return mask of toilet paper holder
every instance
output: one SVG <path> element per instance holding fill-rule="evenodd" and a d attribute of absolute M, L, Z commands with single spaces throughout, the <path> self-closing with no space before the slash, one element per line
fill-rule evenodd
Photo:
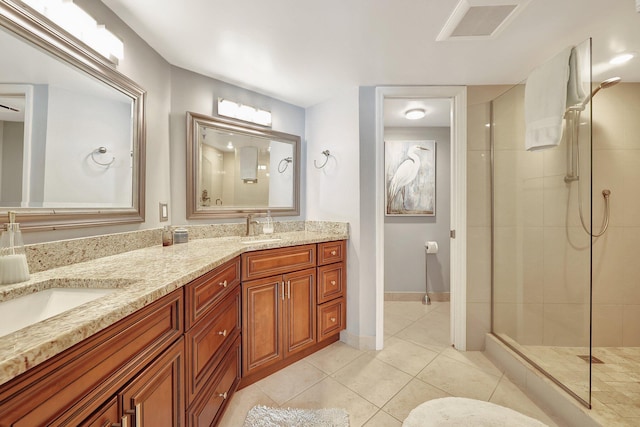
<path fill-rule="evenodd" d="M 433 241 L 426 241 L 425 244 L 426 253 L 429 254 L 434 254 L 438 253 L 438 246 L 437 242 Z"/>

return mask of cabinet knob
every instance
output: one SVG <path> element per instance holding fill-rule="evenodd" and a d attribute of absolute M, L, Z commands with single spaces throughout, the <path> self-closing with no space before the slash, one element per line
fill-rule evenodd
<path fill-rule="evenodd" d="M 223 393 L 218 394 L 218 396 L 224 398 L 222 399 L 226 400 L 228 395 L 226 391 Z"/>
<path fill-rule="evenodd" d="M 330 320 L 332 323 L 335 323 L 337 319 L 335 318 L 337 317 L 331 317 Z"/>
<path fill-rule="evenodd" d="M 335 250 L 333 250 L 330 252 L 332 256 L 333 256 L 337 255 L 337 251 Z"/>
<path fill-rule="evenodd" d="M 330 284 L 333 286 L 337 285 L 336 284 L 336 281 L 335 280 L 331 280 Z"/>
<path fill-rule="evenodd" d="M 220 286 L 224 288 L 226 288 L 228 284 L 227 281 L 228 280 L 224 280 L 224 281 L 219 283 L 219 287 Z"/>
<path fill-rule="evenodd" d="M 218 334 L 218 335 L 222 335 L 224 337 L 228 336 L 227 335 L 227 331 L 225 328 L 223 331 L 219 331 Z"/>

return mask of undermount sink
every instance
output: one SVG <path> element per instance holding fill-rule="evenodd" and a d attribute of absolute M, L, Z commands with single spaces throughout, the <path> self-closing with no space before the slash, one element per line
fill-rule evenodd
<path fill-rule="evenodd" d="M 246 240 L 241 240 L 240 244 L 247 244 L 245 245 L 264 243 L 274 242 L 282 240 L 282 238 L 274 237 L 272 238 L 253 238 Z"/>
<path fill-rule="evenodd" d="M 52 317 L 87 303 L 116 292 L 121 285 L 105 287 L 55 287 L 46 289 L 0 302 L 0 336 L 3 336 Z"/>

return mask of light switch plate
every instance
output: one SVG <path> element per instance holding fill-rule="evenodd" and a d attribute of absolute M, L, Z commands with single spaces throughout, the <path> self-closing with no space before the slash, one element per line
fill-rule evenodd
<path fill-rule="evenodd" d="M 163 222 L 168 221 L 168 204 L 166 203 L 160 202 L 159 205 L 159 212 L 160 222 Z"/>

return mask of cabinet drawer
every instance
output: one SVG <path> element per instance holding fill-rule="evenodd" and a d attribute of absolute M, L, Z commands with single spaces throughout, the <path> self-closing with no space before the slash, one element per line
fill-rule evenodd
<path fill-rule="evenodd" d="M 241 331 L 241 310 L 240 287 L 238 286 L 223 299 L 206 317 L 202 319 L 190 330 L 185 334 L 186 338 L 187 357 L 186 361 L 187 403 L 191 403 L 210 377 L 226 351 Z"/>
<path fill-rule="evenodd" d="M 120 422 L 118 400 L 117 396 L 113 396 L 111 400 L 107 402 L 104 406 L 86 420 L 78 425 L 81 427 L 100 427 L 111 426 Z"/>
<path fill-rule="evenodd" d="M 248 280 L 292 272 L 316 266 L 316 244 L 298 246 L 250 252 L 242 254 L 242 280 Z"/>
<path fill-rule="evenodd" d="M 216 372 L 212 381 L 207 384 L 197 400 L 189 409 L 187 413 L 187 424 L 189 427 L 212 426 L 218 422 L 224 411 L 232 395 L 236 390 L 240 380 L 241 355 L 240 346 L 240 337 L 237 337 L 232 346 L 225 355 Z"/>
<path fill-rule="evenodd" d="M 346 282 L 346 268 L 343 262 L 340 263 L 327 265 L 318 267 L 317 274 L 318 278 L 317 299 L 318 305 L 337 298 L 345 296 Z"/>
<path fill-rule="evenodd" d="M 238 257 L 226 263 L 205 274 L 186 285 L 185 289 L 186 307 L 186 330 L 190 329 L 196 322 L 210 311 L 220 299 L 240 283 L 240 258 Z"/>
<path fill-rule="evenodd" d="M 346 261 L 346 242 L 343 240 L 341 241 L 318 243 L 318 256 L 317 265 L 324 265 L 337 262 Z"/>
<path fill-rule="evenodd" d="M 328 338 L 338 333 L 346 327 L 346 302 L 344 297 L 332 301 L 321 305 L 317 306 L 318 320 L 318 342 Z"/>

